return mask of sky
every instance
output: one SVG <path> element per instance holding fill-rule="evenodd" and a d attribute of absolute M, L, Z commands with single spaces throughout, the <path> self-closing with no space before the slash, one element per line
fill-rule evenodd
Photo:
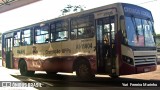
<path fill-rule="evenodd" d="M 81 5 L 86 7 L 85 10 L 102 6 L 107 5 L 113 3 L 120 2 L 129 3 L 141 6 L 150 10 L 152 13 L 154 20 L 154 24 L 156 33 L 159 34 L 160 34 L 160 29 L 159 31 L 160 25 L 160 9 L 159 11 L 160 0 L 55 0 L 41 0 L 41 1 L 18 8 L 2 13 L 0 13 L 0 32 L 2 32 L 2 33 L 6 31 L 18 28 L 36 23 L 43 21 L 50 20 L 48 19 L 53 19 L 60 16 L 61 14 L 61 10 L 65 7 L 70 4 L 71 5 Z"/>

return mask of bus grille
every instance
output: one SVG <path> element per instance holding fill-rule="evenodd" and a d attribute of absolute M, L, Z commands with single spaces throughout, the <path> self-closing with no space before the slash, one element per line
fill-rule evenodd
<path fill-rule="evenodd" d="M 156 56 L 154 55 L 152 56 L 135 56 L 134 60 L 135 58 L 135 65 L 143 65 L 152 64 L 156 64 Z"/>

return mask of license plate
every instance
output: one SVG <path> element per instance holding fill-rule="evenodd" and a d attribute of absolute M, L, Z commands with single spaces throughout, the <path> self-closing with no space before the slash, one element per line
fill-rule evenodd
<path fill-rule="evenodd" d="M 149 72 L 150 70 L 150 68 L 146 68 L 145 67 L 144 72 Z"/>

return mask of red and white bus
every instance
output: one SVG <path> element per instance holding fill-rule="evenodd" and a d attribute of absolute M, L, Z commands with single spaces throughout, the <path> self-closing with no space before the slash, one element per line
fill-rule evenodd
<path fill-rule="evenodd" d="M 125 75 L 143 73 L 153 71 L 155 71 L 157 67 L 156 46 L 155 43 L 153 20 L 152 15 L 150 11 L 142 7 L 135 5 L 123 3 L 115 3 L 113 4 L 104 6 L 92 9 L 69 15 L 64 16 L 50 20 L 38 23 L 20 28 L 3 33 L 2 38 L 2 56 L 3 66 L 9 68 L 20 69 L 21 75 L 32 75 L 36 71 L 45 71 L 49 74 L 55 74 L 58 72 L 71 72 L 71 73 L 75 71 L 77 76 L 81 78 L 87 78 L 95 76 L 95 74 L 100 74 L 109 75 L 112 77 L 117 77 L 121 75 Z"/>

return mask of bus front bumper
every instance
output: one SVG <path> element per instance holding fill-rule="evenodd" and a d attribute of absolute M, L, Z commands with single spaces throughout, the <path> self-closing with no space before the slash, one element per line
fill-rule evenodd
<path fill-rule="evenodd" d="M 137 66 L 136 69 L 136 73 L 142 73 L 154 71 L 158 68 L 157 67 L 156 65 L 152 65 L 150 66 Z"/>

